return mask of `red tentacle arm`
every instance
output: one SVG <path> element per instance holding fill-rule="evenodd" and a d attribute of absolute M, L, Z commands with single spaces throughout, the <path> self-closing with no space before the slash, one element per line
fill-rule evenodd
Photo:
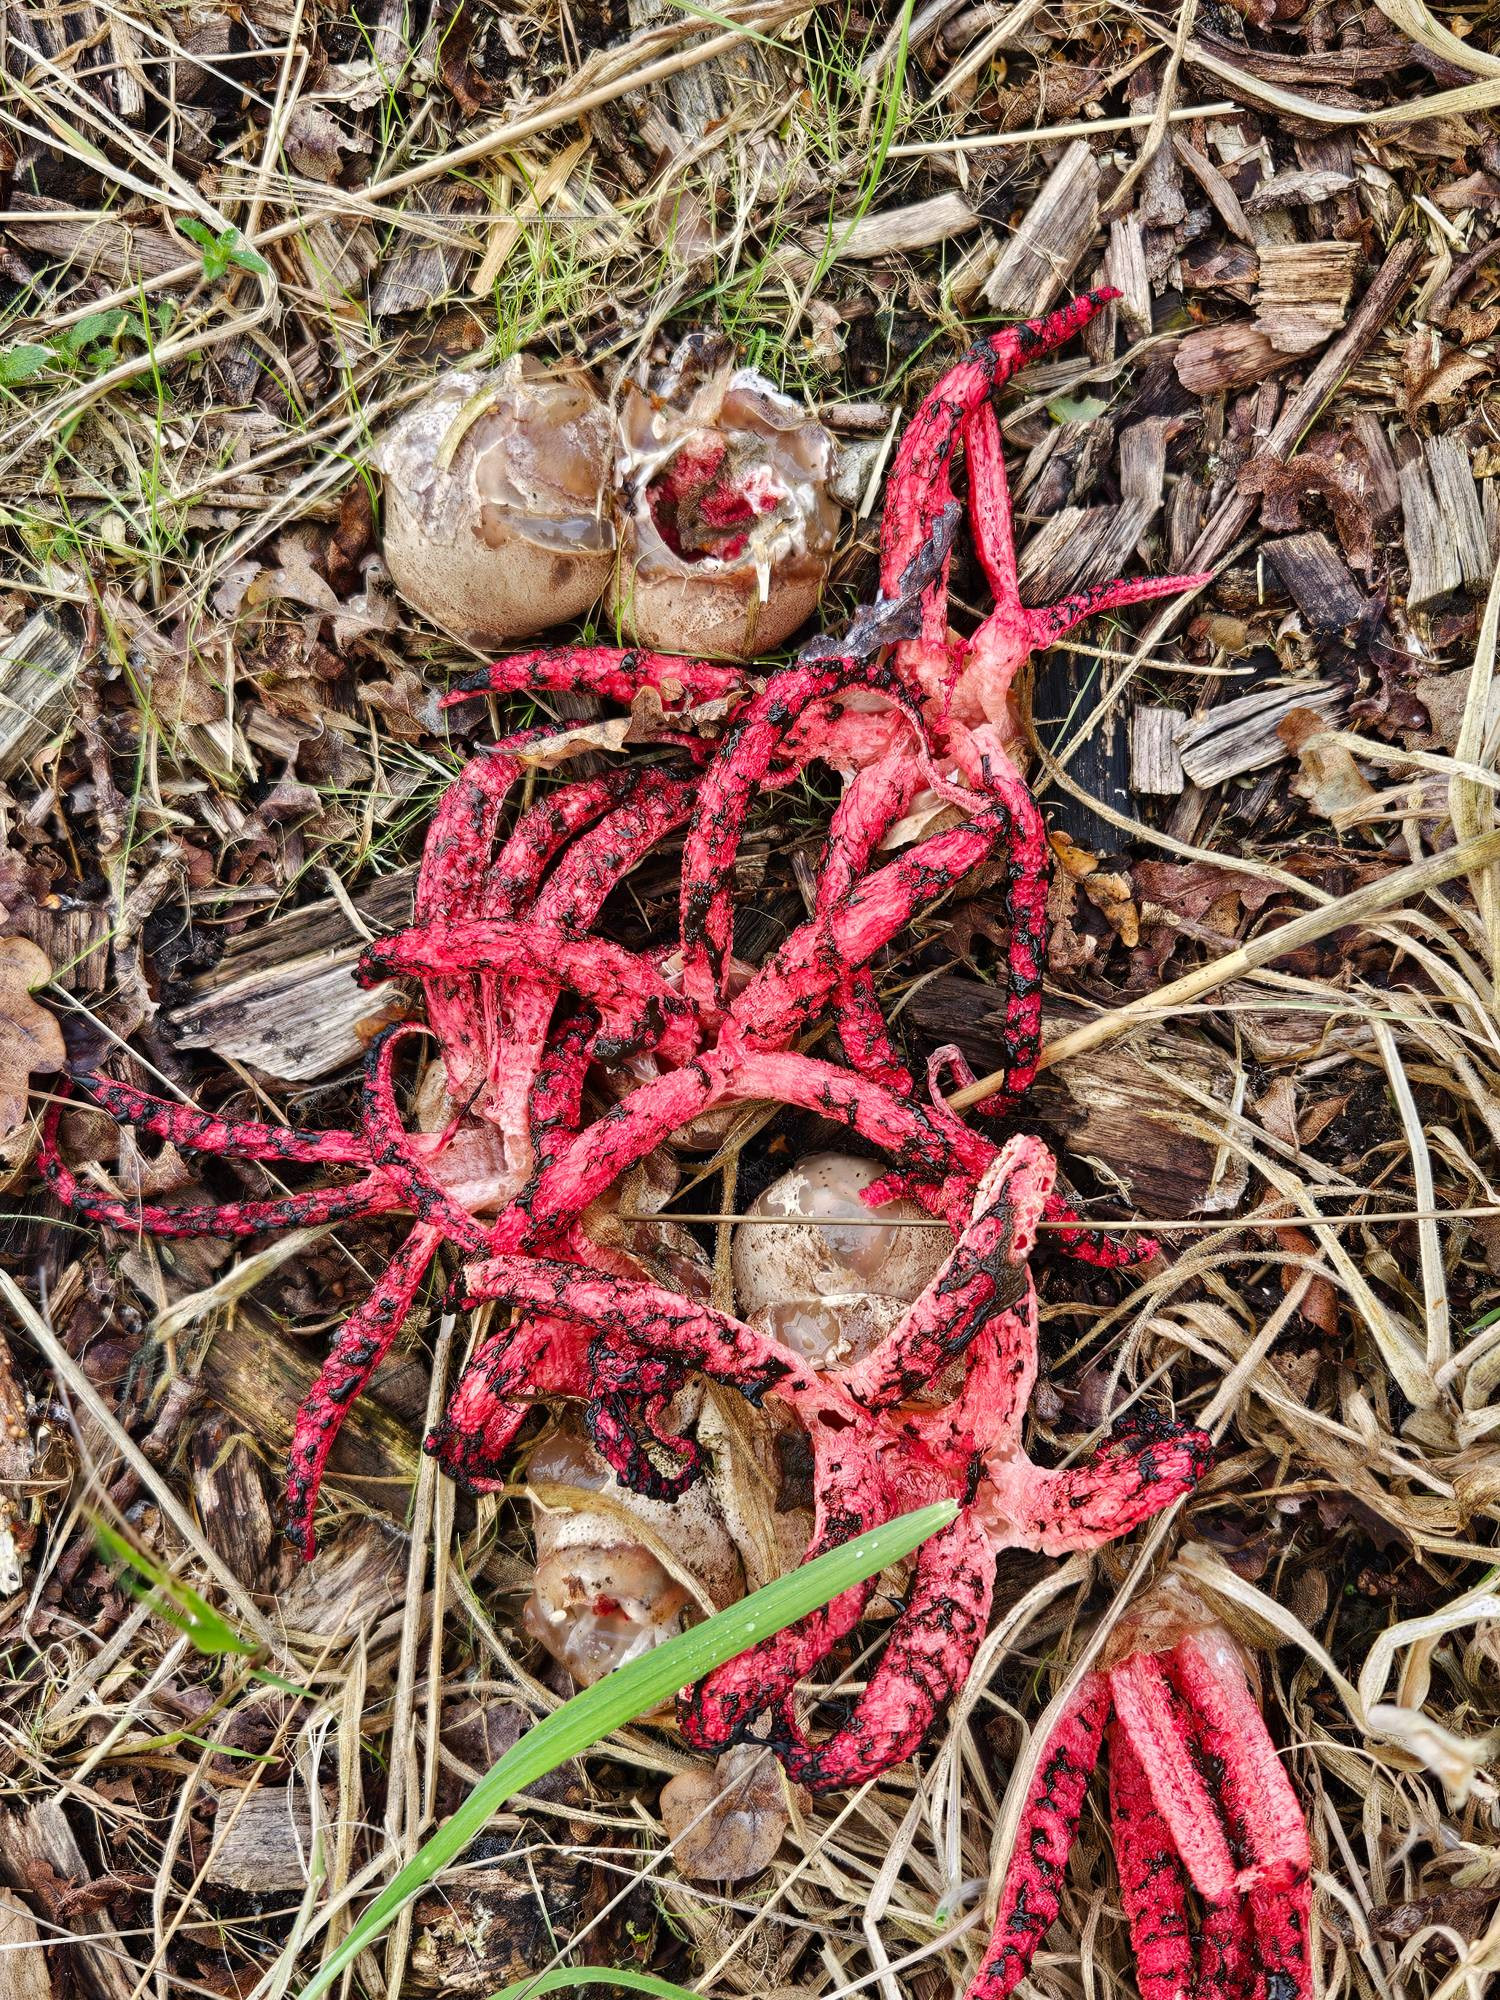
<path fill-rule="evenodd" d="M 447 708 L 487 692 L 514 694 L 556 692 L 594 696 L 628 706 L 636 695 L 647 688 L 659 694 L 667 710 L 722 698 L 744 690 L 744 670 L 715 663 L 642 650 L 582 646 L 542 649 L 508 657 L 459 679 L 440 703 Z"/>
<path fill-rule="evenodd" d="M 35 1162 L 58 1200 L 95 1221 L 124 1233 L 174 1238 L 205 1236 L 246 1237 L 281 1229 L 304 1227 L 385 1213 L 401 1206 L 401 1196 L 378 1169 L 344 1186 L 310 1190 L 283 1197 L 250 1201 L 169 1206 L 114 1198 L 84 1184 L 65 1163 L 56 1145 L 60 1110 L 55 1107 L 43 1127 Z"/>
<path fill-rule="evenodd" d="M 365 948 L 356 975 L 366 986 L 400 973 L 429 979 L 462 972 L 523 973 L 530 979 L 570 987 L 599 1012 L 600 1020 L 594 1047 L 601 1060 L 618 1060 L 639 1050 L 657 1050 L 667 1060 L 686 1060 L 700 1044 L 694 1010 L 654 967 L 627 949 L 596 937 L 581 937 L 535 918 L 509 922 L 470 918 L 399 932 Z"/>
<path fill-rule="evenodd" d="M 1098 1761 L 1111 1705 L 1109 1684 L 1101 1674 L 1088 1675 L 1062 1713 L 1047 1742 L 1023 1808 L 1012 1861 L 1003 1883 L 991 1944 L 965 2000 L 1006 2000 L 1030 1967 L 1036 1949 L 1059 1913 L 1064 1872 L 1080 1818 L 1087 1789 Z"/>
<path fill-rule="evenodd" d="M 1143 1766 L 1126 1731 L 1115 1722 L 1109 1732 L 1109 1789 L 1111 1830 L 1120 1880 L 1121 1901 L 1129 1924 L 1138 1986 L 1143 2000 L 1183 2000 L 1195 1991 L 1196 1956 L 1188 1909 L 1188 1879 L 1173 1842 L 1171 1830 L 1155 1804 Z"/>
<path fill-rule="evenodd" d="M 1102 1269 L 1121 1269 L 1148 1261 L 1159 1253 L 1160 1246 L 1155 1239 L 1143 1235 L 1121 1236 L 1089 1226 L 1062 1195 L 1054 1192 L 1048 1199 L 1045 1218 L 1055 1229 L 1055 1240 L 1061 1249 L 1077 1260 Z"/>
<path fill-rule="evenodd" d="M 724 1006 L 732 932 L 731 880 L 745 813 L 754 790 L 765 782 L 795 722 L 852 686 L 874 688 L 900 699 L 884 670 L 870 663 L 833 658 L 797 664 L 780 672 L 734 717 L 700 786 L 683 851 L 681 929 L 684 992 L 709 1013 Z"/>
<path fill-rule="evenodd" d="M 536 899 L 531 916 L 539 925 L 554 925 L 567 934 L 582 935 L 594 923 L 608 895 L 658 842 L 686 821 L 696 789 L 691 782 L 658 766 L 637 774 L 629 796 L 572 843 Z M 518 1169 L 530 1172 L 531 1144 L 526 1108 L 541 1063 L 550 1021 L 564 983 L 561 979 L 505 975 L 499 983 L 492 1006 L 507 1032 L 493 1035 L 488 1113 L 510 1142 Z"/>
<path fill-rule="evenodd" d="M 1054 1555 L 1100 1547 L 1128 1532 L 1192 1490 L 1212 1462 L 1212 1443 L 1205 1432 L 1161 1424 L 1150 1428 L 1143 1439 L 1138 1429 L 1123 1429 L 1086 1464 L 1066 1471 L 1047 1471 L 1020 1457 L 1004 1463 L 990 1462 L 988 1479 L 977 1503 L 984 1510 L 997 1545 L 1032 1547 Z"/>
<path fill-rule="evenodd" d="M 369 1167 L 369 1147 L 361 1134 L 348 1132 L 303 1133 L 250 1120 L 225 1120 L 184 1105 L 154 1097 L 96 1071 L 82 1071 L 75 1077 L 101 1109 L 123 1124 L 131 1125 L 179 1148 L 257 1161 Z"/>
<path fill-rule="evenodd" d="M 974 1199 L 973 1214 L 949 1258 L 926 1289 L 884 1340 L 864 1359 L 840 1375 L 844 1387 L 866 1409 L 889 1409 L 931 1384 L 980 1331 L 1003 1321 L 1031 1287 L 1027 1261 L 1034 1242 L 1034 1227 L 1055 1167 L 1042 1143 L 1032 1138 L 1015 1137 L 985 1172 Z M 985 1439 L 981 1449 L 1018 1446 L 1019 1423 L 1036 1374 L 1034 1325 L 1021 1353 L 1009 1357 L 1017 1371 L 1013 1395 L 1001 1385 L 983 1382 L 985 1393 L 1002 1386 L 1006 1414 L 1004 1429 Z"/>
<path fill-rule="evenodd" d="M 312 1390 L 299 1408 L 295 1422 L 287 1485 L 287 1533 L 309 1561 L 315 1551 L 314 1517 L 319 1486 L 331 1448 L 350 1404 L 363 1390 L 412 1309 L 430 1263 L 443 1240 L 440 1230 L 419 1222 L 377 1282 L 368 1299 L 346 1320 Z"/>
<path fill-rule="evenodd" d="M 859 1132 L 869 1143 L 894 1156 L 896 1167 L 929 1210 L 961 1229 L 970 1212 L 976 1175 L 994 1159 L 994 1147 L 973 1133 L 961 1144 L 917 1107 L 851 1072 L 803 1055 L 766 1052 L 746 1053 L 723 1036 L 714 1050 L 644 1084 L 553 1155 L 532 1184 L 493 1224 L 490 1239 L 496 1250 L 524 1249 L 547 1240 L 676 1129 L 721 1104 L 762 1100 L 799 1105 Z"/>
<path fill-rule="evenodd" d="M 825 923 L 868 866 L 890 828 L 909 808 L 922 784 L 922 773 L 911 755 L 893 752 L 853 777 L 835 814 L 817 872 L 815 916 Z M 910 1096 L 916 1084 L 895 1044 L 880 1009 L 874 976 L 868 965 L 844 971 L 830 997 L 834 1021 L 847 1061 L 862 1075 L 900 1096 Z"/>
<path fill-rule="evenodd" d="M 987 1625 L 994 1582 L 994 1558 L 987 1537 L 971 1515 L 963 1515 L 920 1549 L 906 1605 L 886 1640 L 879 1663 L 847 1723 L 827 1740 L 814 1746 L 789 1726 L 778 1744 L 778 1753 L 791 1779 L 817 1792 L 863 1783 L 907 1759 L 921 1746 L 941 1708 L 963 1685 Z"/>
<path fill-rule="evenodd" d="M 1166 1671 L 1172 1686 L 1191 1711 L 1202 1756 L 1222 1777 L 1215 1790 L 1237 1863 L 1236 1889 L 1247 1907 L 1255 1961 L 1265 1977 L 1267 2000 L 1306 2000 L 1312 1991 L 1310 1952 L 1310 1851 L 1305 1817 L 1267 1731 L 1232 1639 L 1218 1627 L 1194 1630 L 1166 1655 Z"/>
<path fill-rule="evenodd" d="M 467 1365 L 439 1423 L 424 1441 L 424 1449 L 436 1459 L 444 1471 L 466 1490 L 477 1493 L 498 1491 L 505 1483 L 501 1467 L 515 1437 L 533 1407 L 555 1398 L 586 1399 L 591 1392 L 588 1330 L 576 1321 L 543 1314 L 529 1314 L 483 1341 Z"/>

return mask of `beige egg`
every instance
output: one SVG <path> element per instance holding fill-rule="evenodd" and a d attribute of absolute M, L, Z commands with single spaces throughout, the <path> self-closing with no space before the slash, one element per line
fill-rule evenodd
<path fill-rule="evenodd" d="M 947 1229 L 900 1226 L 929 1220 L 921 1209 L 904 1199 L 871 1210 L 859 1195 L 885 1172 L 880 1163 L 835 1152 L 806 1157 L 759 1195 L 747 1214 L 779 1220 L 746 1222 L 737 1226 L 731 1253 L 737 1308 L 744 1318 L 817 1365 L 845 1364 L 874 1349 L 937 1273 L 954 1245 Z"/>
<path fill-rule="evenodd" d="M 528 357 L 515 357 L 495 371 L 451 371 L 381 440 L 375 457 L 384 482 L 383 553 L 395 587 L 409 605 L 446 631 L 478 649 L 496 647 L 577 618 L 598 600 L 612 572 L 615 539 L 608 492 L 613 466 L 615 430 L 610 413 L 586 378 L 576 373 L 547 373 Z"/>
<path fill-rule="evenodd" d="M 611 581 L 608 611 L 637 644 L 668 652 L 749 660 L 781 645 L 814 614 L 831 564 L 840 513 L 828 487 L 834 464 L 833 440 L 804 406 L 749 369 L 735 369 L 723 336 L 699 334 L 683 342 L 664 371 L 626 391 L 620 418 L 618 561 Z"/>
<path fill-rule="evenodd" d="M 524 1627 L 583 1687 L 664 1642 L 698 1619 L 739 1599 L 746 1589 L 742 1561 L 708 1484 L 700 1479 L 675 1502 L 653 1501 L 622 1487 L 570 1415 L 542 1440 L 527 1461 L 526 1476 L 531 1493 L 537 1559 L 532 1591 L 521 1612 Z M 678 1409 L 671 1421 L 687 1422 L 686 1409 Z"/>

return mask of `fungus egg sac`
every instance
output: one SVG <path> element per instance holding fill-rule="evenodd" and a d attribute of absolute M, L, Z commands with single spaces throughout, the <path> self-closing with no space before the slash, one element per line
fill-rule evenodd
<path fill-rule="evenodd" d="M 736 369 L 725 337 L 700 332 L 682 341 L 667 367 L 625 391 L 620 420 L 620 547 L 610 606 L 623 629 L 639 645 L 694 656 L 750 659 L 780 645 L 813 613 L 828 574 L 840 515 L 828 485 L 834 462 L 833 440 L 803 404 L 785 395 L 752 369 Z"/>
<path fill-rule="evenodd" d="M 758 1196 L 747 1214 L 784 1220 L 743 1222 L 736 1228 L 731 1257 L 738 1312 L 750 1324 L 784 1343 L 816 1367 L 847 1365 L 874 1349 L 926 1287 L 954 1246 L 947 1229 L 899 1225 L 928 1220 L 918 1206 L 902 1199 L 871 1210 L 859 1197 L 885 1170 L 873 1161 L 835 1152 L 807 1156 Z"/>
<path fill-rule="evenodd" d="M 530 357 L 517 356 L 490 373 L 457 370 L 446 373 L 382 440 L 375 459 L 384 479 L 384 557 L 396 589 L 407 603 L 458 638 L 481 650 L 576 619 L 599 599 L 612 572 L 614 535 L 607 490 L 613 467 L 616 431 L 610 413 L 587 378 L 578 372 L 548 372 Z"/>
<path fill-rule="evenodd" d="M 707 1484 L 700 1481 L 674 1502 L 652 1501 L 622 1487 L 569 1417 L 543 1439 L 527 1461 L 536 1543 L 536 1566 L 532 1590 L 521 1615 L 524 1628 L 585 1687 L 679 1633 L 707 1609 L 723 1609 L 744 1594 L 745 1582 L 740 1556 Z"/>

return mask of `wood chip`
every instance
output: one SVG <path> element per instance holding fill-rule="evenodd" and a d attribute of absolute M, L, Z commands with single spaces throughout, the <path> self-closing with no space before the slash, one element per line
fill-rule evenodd
<path fill-rule="evenodd" d="M 270 1588 L 277 1538 L 258 1462 L 242 1436 L 235 1435 L 235 1427 L 211 1414 L 194 1426 L 191 1444 L 194 1495 L 206 1538 L 235 1576 L 251 1590 Z"/>
<path fill-rule="evenodd" d="M 1153 330 L 1152 296 L 1146 258 L 1143 232 L 1139 220 L 1132 214 L 1111 223 L 1105 273 L 1107 283 L 1117 288 L 1122 295 L 1118 303 L 1119 314 L 1133 337 L 1141 340 Z"/>
<path fill-rule="evenodd" d="M 1260 278 L 1256 296 L 1256 325 L 1279 353 L 1300 354 L 1322 344 L 1345 324 L 1361 250 L 1354 243 L 1332 242 L 1260 246 Z"/>
<path fill-rule="evenodd" d="M 52 612 L 40 610 L 0 647 L 0 778 L 10 778 L 38 755 L 61 730 L 72 710 L 72 683 L 84 660 L 78 647 Z"/>
<path fill-rule="evenodd" d="M 1175 420 L 1164 417 L 1151 417 L 1124 430 L 1119 437 L 1119 484 L 1123 499 L 1141 504 L 1149 510 L 1148 518 L 1153 519 L 1160 509 L 1164 498 L 1168 440 Z"/>
<path fill-rule="evenodd" d="M 1294 708 L 1308 708 L 1331 719 L 1342 715 L 1347 699 L 1342 689 L 1319 682 L 1298 682 L 1270 686 L 1215 708 L 1189 726 L 1178 742 L 1183 769 L 1193 783 L 1203 788 L 1280 761 L 1288 755 L 1287 746 L 1278 733 L 1279 724 Z"/>
<path fill-rule="evenodd" d="M 1128 566 L 1131 553 L 1149 524 L 1152 510 L 1139 501 L 1128 501 L 1118 506 L 1061 509 L 1024 545 L 1019 562 L 1019 577 L 1024 599 L 1033 603 L 1052 603 L 1074 591 L 1116 576 Z"/>
<path fill-rule="evenodd" d="M 1183 791 L 1186 780 L 1179 749 L 1179 739 L 1188 726 L 1186 717 L 1175 708 L 1140 703 L 1133 712 L 1130 736 L 1130 784 L 1133 793 L 1175 797 Z"/>
<path fill-rule="evenodd" d="M 1369 609 L 1370 600 L 1357 584 L 1338 551 L 1324 533 L 1313 531 L 1264 542 L 1262 550 L 1313 631 L 1337 632 L 1357 623 Z"/>
<path fill-rule="evenodd" d="M 1463 583 L 1476 591 L 1488 589 L 1493 566 L 1488 535 L 1466 445 L 1460 436 L 1448 431 L 1435 435 L 1424 444 L 1424 456 L 1438 510 L 1451 538 Z"/>
<path fill-rule="evenodd" d="M 375 1033 L 405 1013 L 400 989 L 389 981 L 367 991 L 356 985 L 352 970 L 366 941 L 355 930 L 342 903 L 330 898 L 258 926 L 249 937 L 232 941 L 216 968 L 193 983 L 194 999 L 167 1015 L 176 1041 L 183 1047 L 206 1047 L 285 1080 L 304 1081 L 320 1077 L 362 1057 Z M 353 899 L 356 910 L 376 932 L 410 922 L 413 869 L 386 876 Z"/>
<path fill-rule="evenodd" d="M 435 237 L 404 230 L 398 234 L 396 251 L 382 262 L 370 281 L 368 300 L 372 316 L 379 317 L 426 309 L 456 290 L 475 253 L 470 245 L 445 240 L 449 233 L 457 233 L 457 222 L 452 230 Z M 435 191 L 425 188 L 413 191 L 412 207 L 437 218 L 471 216 L 481 204 L 476 190 L 444 186 Z"/>
<path fill-rule="evenodd" d="M 1238 197 L 1222 172 L 1182 134 L 1175 134 L 1172 142 L 1179 157 L 1198 181 L 1217 213 L 1233 235 L 1246 244 L 1254 242 L 1254 236 Z"/>
<path fill-rule="evenodd" d="M 66 214 L 52 221 L 48 213 L 61 205 L 17 189 L 8 205 L 19 211 L 34 211 L 37 219 L 6 223 L 5 232 L 9 241 L 49 262 L 55 262 L 108 279 L 111 284 L 136 284 L 182 265 L 192 254 L 191 247 L 165 230 L 139 227 L 105 216 L 83 223 Z"/>
<path fill-rule="evenodd" d="M 0 1890 L 0 2000 L 53 2000 L 53 1988 L 48 1969 L 48 1959 L 37 1923 L 26 1905 L 11 1890 Z"/>
<path fill-rule="evenodd" d="M 47 1798 L 20 1812 L 0 1812 L 0 1878 L 12 1887 L 41 1900 L 62 1895 L 71 1888 L 84 1888 L 95 1878 L 95 1871 L 85 1860 L 60 1802 Z M 86 1909 L 64 1914 L 66 1906 L 58 1903 L 56 1922 L 73 1941 L 53 1948 L 60 1984 L 69 1979 L 85 2000 L 130 2000 L 135 1983 L 129 1972 L 133 1962 L 113 1925 L 99 1912 Z"/>
<path fill-rule="evenodd" d="M 372 1627 L 406 1604 L 406 1538 L 377 1522 L 362 1519 L 345 1528 L 306 1565 L 301 1568 L 278 1604 L 279 1623 L 299 1640 L 344 1639 Z M 400 1495 L 403 1512 L 410 1493 Z"/>
<path fill-rule="evenodd" d="M 1086 141 L 1077 140 L 1065 150 L 983 287 L 983 297 L 992 309 L 1004 316 L 1031 317 L 1044 311 L 1063 290 L 1093 238 L 1098 225 L 1099 166 Z"/>
<path fill-rule="evenodd" d="M 1400 502 L 1397 468 L 1381 421 L 1373 410 L 1358 410 L 1351 419 L 1351 429 L 1368 463 L 1370 476 L 1367 492 L 1367 502 L 1372 518 L 1377 521 L 1387 518 L 1395 512 Z"/>
<path fill-rule="evenodd" d="M 867 261 L 922 249 L 977 228 L 982 219 L 965 198 L 955 191 L 902 207 L 871 214 L 854 221 L 834 220 L 826 234 L 809 235 L 802 240 L 807 262 L 795 257 L 785 260 L 789 275 L 810 270 L 829 253 L 841 261 Z"/>
<path fill-rule="evenodd" d="M 206 1881 L 248 1893 L 271 1894 L 301 1893 L 307 1884 L 313 1832 L 310 1802 L 303 1785 L 262 1787 L 246 1795 L 238 1790 L 222 1794 L 215 1817 L 212 1848 L 205 1875 Z"/>
<path fill-rule="evenodd" d="M 1439 437 L 1428 440 L 1421 455 L 1400 468 L 1398 478 L 1409 578 L 1406 603 L 1417 608 L 1449 594 L 1466 582 L 1482 588 L 1489 580 L 1488 538 L 1475 484 L 1464 447 L 1458 440 Z"/>
<path fill-rule="evenodd" d="M 1194 330 L 1180 341 L 1174 362 L 1180 383 L 1192 393 L 1205 397 L 1262 381 L 1270 374 L 1289 365 L 1294 356 L 1278 350 L 1259 327 L 1245 320 Z"/>
<path fill-rule="evenodd" d="M 272 1463 L 281 1461 L 289 1445 L 293 1415 L 318 1375 L 322 1353 L 314 1346 L 301 1351 L 251 1305 L 220 1317 L 204 1357 L 201 1381 L 213 1402 L 260 1442 Z M 345 1482 L 370 1507 L 387 1507 L 395 1521 L 403 1520 L 420 1457 L 418 1444 L 426 1381 L 424 1365 L 400 1353 L 376 1370 L 370 1390 L 357 1398 L 348 1411 L 329 1460 L 332 1479 Z M 404 1422 L 391 1405 L 396 1402 L 415 1406 L 411 1423 Z M 298 1598 L 299 1619 L 313 1616 L 313 1610 Z M 300 1569 L 293 1590 L 309 1570 Z"/>

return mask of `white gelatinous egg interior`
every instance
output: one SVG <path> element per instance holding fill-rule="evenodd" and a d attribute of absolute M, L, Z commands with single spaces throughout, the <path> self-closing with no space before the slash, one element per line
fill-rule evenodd
<path fill-rule="evenodd" d="M 836 1152 L 808 1156 L 761 1193 L 747 1214 L 775 1219 L 748 1221 L 737 1227 L 731 1256 L 738 1311 L 753 1325 L 777 1338 L 817 1366 L 843 1364 L 862 1357 L 885 1336 L 936 1273 L 954 1245 L 947 1229 L 904 1226 L 929 1220 L 921 1209 L 904 1199 L 872 1210 L 859 1197 L 885 1170 L 876 1162 Z"/>

